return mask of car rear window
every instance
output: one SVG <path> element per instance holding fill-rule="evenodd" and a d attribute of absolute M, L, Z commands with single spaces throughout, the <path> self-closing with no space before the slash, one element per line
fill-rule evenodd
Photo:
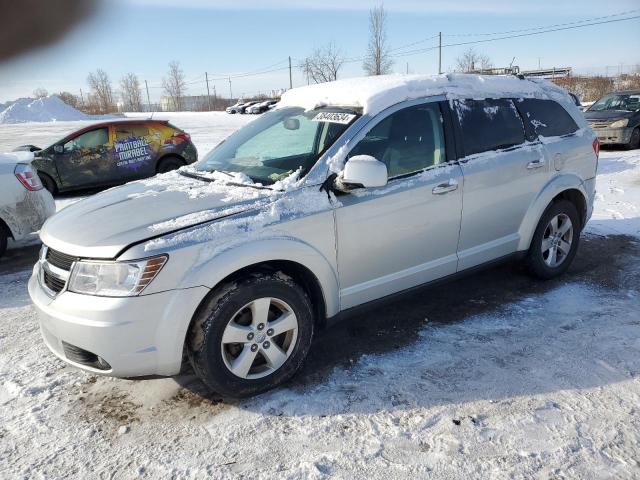
<path fill-rule="evenodd" d="M 478 153 L 506 148 L 521 144 L 525 141 L 525 134 L 522 120 L 512 100 L 508 99 L 488 99 L 484 100 L 461 100 L 453 101 L 454 112 L 457 116 L 461 129 L 464 151 L 466 156 Z"/>
<path fill-rule="evenodd" d="M 523 118 L 531 125 L 531 130 L 538 136 L 548 137 L 565 135 L 573 133 L 578 130 L 578 126 L 566 110 L 556 102 L 551 100 L 531 99 L 522 99 L 517 102 L 518 107 L 522 113 Z"/>
<path fill-rule="evenodd" d="M 132 137 L 145 137 L 149 135 L 149 129 L 146 125 L 138 124 L 129 124 L 127 125 L 116 125 L 115 128 L 116 141 L 125 140 Z"/>

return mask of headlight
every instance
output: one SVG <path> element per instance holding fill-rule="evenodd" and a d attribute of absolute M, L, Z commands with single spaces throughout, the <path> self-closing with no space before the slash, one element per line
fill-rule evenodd
<path fill-rule="evenodd" d="M 127 262 L 116 262 L 82 261 L 76 262 L 69 281 L 68 290 L 77 293 L 102 296 L 117 297 L 134 296 L 140 294 L 146 286 L 150 284 L 166 262 L 168 257 L 163 255 L 142 260 Z"/>
<path fill-rule="evenodd" d="M 628 119 L 623 119 L 613 122 L 610 126 L 610 128 L 623 128 L 627 126 L 629 121 Z"/>

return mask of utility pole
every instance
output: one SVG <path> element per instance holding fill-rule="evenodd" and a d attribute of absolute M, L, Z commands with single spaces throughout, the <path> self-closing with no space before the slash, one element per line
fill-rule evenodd
<path fill-rule="evenodd" d="M 232 91 L 232 86 L 230 76 L 228 79 L 229 85 L 230 99 L 229 99 L 231 104 L 232 101 L 232 96 L 233 98 Z"/>
<path fill-rule="evenodd" d="M 80 87 L 80 93 L 82 106 L 84 109 L 84 99 L 82 90 Z"/>
<path fill-rule="evenodd" d="M 151 111 L 151 104 L 150 100 L 149 91 L 147 80 L 145 80 L 145 84 L 147 97 L 149 111 Z"/>
<path fill-rule="evenodd" d="M 210 93 L 209 88 L 208 74 L 209 73 L 205 72 L 205 76 L 207 89 L 207 94 L 208 106 L 210 112 L 212 110 L 211 103 Z"/>
<path fill-rule="evenodd" d="M 214 109 L 216 108 L 217 100 L 216 89 L 215 85 L 213 85 L 214 99 Z"/>
<path fill-rule="evenodd" d="M 438 61 L 439 59 L 438 68 L 438 73 L 441 74 L 442 74 L 442 49 L 442 34 L 443 33 L 439 32 L 439 50 Z"/>
<path fill-rule="evenodd" d="M 410 73 L 409 72 L 409 65 L 407 61 L 406 63 L 406 74 Z"/>
<path fill-rule="evenodd" d="M 292 89 L 292 71 L 291 58 L 289 55 L 288 59 L 289 67 L 289 73 L 290 89 Z"/>

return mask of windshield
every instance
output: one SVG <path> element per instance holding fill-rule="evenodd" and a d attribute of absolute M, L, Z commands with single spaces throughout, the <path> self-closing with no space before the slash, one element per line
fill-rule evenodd
<path fill-rule="evenodd" d="M 630 111 L 636 111 L 640 109 L 640 94 L 612 94 L 604 97 L 595 102 L 589 109 L 589 111 L 619 110 Z"/>
<path fill-rule="evenodd" d="M 254 182 L 266 185 L 272 184 L 287 177 L 301 168 L 300 178 L 309 171 L 319 158 L 340 136 L 358 115 L 350 110 L 335 108 L 323 108 L 306 111 L 302 108 L 288 107 L 267 112 L 235 133 L 206 155 L 195 167 L 197 171 L 207 171 L 240 172 L 250 177 Z"/>

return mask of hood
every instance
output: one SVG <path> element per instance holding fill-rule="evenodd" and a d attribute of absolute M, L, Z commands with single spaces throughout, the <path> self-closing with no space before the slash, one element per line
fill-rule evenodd
<path fill-rule="evenodd" d="M 585 118 L 589 121 L 604 120 L 609 120 L 613 121 L 632 117 L 636 112 L 632 112 L 620 110 L 605 110 L 603 111 L 585 111 L 584 114 Z"/>
<path fill-rule="evenodd" d="M 123 250 L 132 244 L 192 226 L 236 214 L 274 201 L 281 193 L 267 189 L 259 189 L 243 185 L 229 185 L 228 181 L 209 177 L 209 182 L 184 176 L 175 171 L 145 180 L 134 182 L 102 192 L 63 209 L 46 222 L 40 233 L 43 243 L 54 249 L 70 255 L 89 258 L 114 258 Z"/>

